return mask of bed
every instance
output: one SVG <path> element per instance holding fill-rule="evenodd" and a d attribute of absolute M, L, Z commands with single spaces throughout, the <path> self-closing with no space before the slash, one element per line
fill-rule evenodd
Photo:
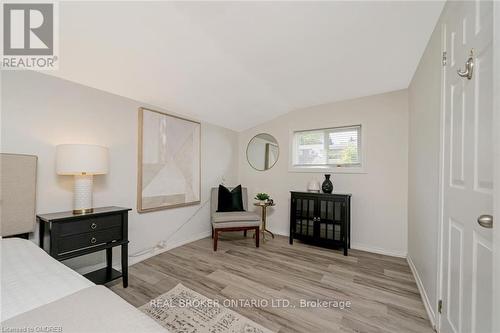
<path fill-rule="evenodd" d="M 122 299 L 104 286 L 98 286 L 50 256 L 30 240 L 13 237 L 0 239 L 1 280 L 0 289 L 1 306 L 0 311 L 1 331 L 35 332 L 40 331 L 67 332 L 168 332 L 149 317 Z M 1 194 L 9 193 L 9 198 L 3 195 L 1 215 L 2 237 L 33 232 L 35 225 L 35 201 L 36 157 L 27 155 L 1 154 Z"/>
<path fill-rule="evenodd" d="M 1 239 L 1 315 L 2 321 L 49 303 L 86 288 L 94 286 L 94 284 L 76 272 L 52 258 L 31 241 L 18 238 Z"/>

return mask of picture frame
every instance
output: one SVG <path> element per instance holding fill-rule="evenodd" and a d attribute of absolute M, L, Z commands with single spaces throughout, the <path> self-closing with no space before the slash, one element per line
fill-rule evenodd
<path fill-rule="evenodd" d="M 141 107 L 138 111 L 138 168 L 137 191 L 137 212 L 142 213 L 200 204 L 201 200 L 201 123 L 196 121 L 152 109 Z"/>

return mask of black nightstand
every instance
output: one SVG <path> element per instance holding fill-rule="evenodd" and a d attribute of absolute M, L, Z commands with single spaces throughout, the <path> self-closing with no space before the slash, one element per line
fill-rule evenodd
<path fill-rule="evenodd" d="M 43 249 L 46 223 L 50 234 L 50 244 L 49 255 L 60 261 L 100 251 L 106 250 L 106 267 L 83 275 L 96 284 L 102 284 L 123 277 L 123 288 L 128 287 L 128 212 L 131 208 L 109 207 L 95 208 L 92 213 L 82 214 L 75 214 L 71 211 L 36 215 L 39 223 L 39 245 Z M 121 257 L 122 273 L 112 268 L 112 248 L 116 246 L 121 246 Z"/>

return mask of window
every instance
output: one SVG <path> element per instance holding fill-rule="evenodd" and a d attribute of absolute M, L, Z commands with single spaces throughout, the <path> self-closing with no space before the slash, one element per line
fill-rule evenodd
<path fill-rule="evenodd" d="M 361 125 L 355 126 L 300 131 L 293 132 L 293 167 L 312 168 L 318 168 L 322 169 L 327 168 L 350 167 L 361 168 Z"/>

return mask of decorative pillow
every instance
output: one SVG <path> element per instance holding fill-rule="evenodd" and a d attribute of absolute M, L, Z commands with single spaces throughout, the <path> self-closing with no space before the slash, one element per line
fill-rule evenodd
<path fill-rule="evenodd" d="M 218 207 L 217 212 L 227 212 L 240 211 L 244 211 L 243 205 L 242 194 L 242 189 L 241 185 L 239 185 L 231 190 L 231 191 L 223 185 L 219 185 L 218 194 Z"/>

